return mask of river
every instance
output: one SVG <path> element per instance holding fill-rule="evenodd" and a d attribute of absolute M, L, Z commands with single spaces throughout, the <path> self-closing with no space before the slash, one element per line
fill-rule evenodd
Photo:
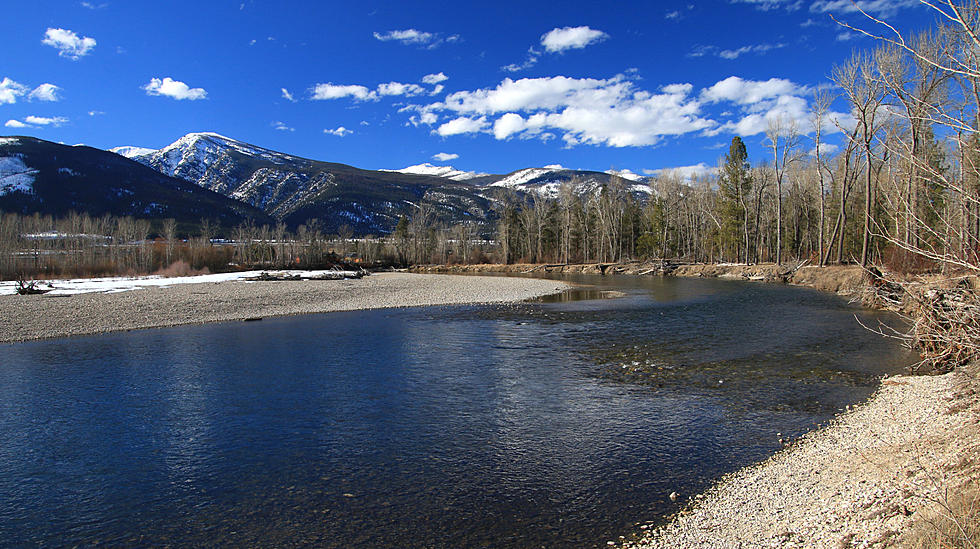
<path fill-rule="evenodd" d="M 788 286 L 698 279 L 577 276 L 563 279 L 595 286 L 538 302 L 513 305 L 434 307 L 337 313 L 160 329 L 0 345 L 0 534 L 3 545 L 72 545 L 492 547 L 596 547 L 633 530 L 638 522 L 664 517 L 723 474 L 765 458 L 779 448 L 779 438 L 796 437 L 870 395 L 882 375 L 899 372 L 913 360 L 908 351 L 860 326 L 898 319 L 854 306 L 836 296 Z"/>

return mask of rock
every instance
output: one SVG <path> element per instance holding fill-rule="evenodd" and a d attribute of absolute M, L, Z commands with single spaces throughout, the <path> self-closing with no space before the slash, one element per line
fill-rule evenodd
<path fill-rule="evenodd" d="M 668 497 L 672 502 L 676 502 L 679 496 L 679 494 L 675 491 L 673 492 L 671 492 Z"/>

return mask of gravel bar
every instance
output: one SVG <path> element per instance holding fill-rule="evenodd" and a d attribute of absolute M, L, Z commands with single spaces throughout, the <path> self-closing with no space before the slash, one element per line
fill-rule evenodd
<path fill-rule="evenodd" d="M 885 379 L 880 389 L 866 403 L 856 406 L 824 427 L 807 434 L 762 463 L 742 469 L 721 479 L 713 488 L 691 500 L 687 508 L 666 525 L 646 531 L 646 524 L 634 541 L 612 541 L 608 544 L 633 548 L 745 548 L 798 547 L 814 548 L 883 547 L 902 545 L 918 512 L 924 512 L 941 497 L 951 468 L 964 457 L 964 438 L 968 441 L 976 435 L 962 435 L 964 428 L 974 432 L 978 420 L 975 397 L 956 399 L 957 388 L 963 385 L 963 374 L 956 372 L 940 376 L 896 376 Z"/>
<path fill-rule="evenodd" d="M 393 273 L 381 273 L 359 279 L 250 282 L 239 281 L 204 284 L 185 284 L 115 293 L 91 293 L 66 296 L 8 295 L 0 296 L 0 343 L 220 321 L 237 321 L 275 316 L 396 307 L 515 302 L 563 291 L 568 285 L 550 280 L 508 277 L 486 277 Z"/>

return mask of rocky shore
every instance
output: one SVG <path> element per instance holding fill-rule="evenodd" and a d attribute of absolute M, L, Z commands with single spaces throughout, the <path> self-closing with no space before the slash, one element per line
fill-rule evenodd
<path fill-rule="evenodd" d="M 72 295 L 0 295 L 0 342 L 8 342 L 221 321 L 242 321 L 265 317 L 362 309 L 453 304 L 513 302 L 563 291 L 568 285 L 551 280 L 497 277 L 468 277 L 398 273 L 382 273 L 356 280 L 253 281 L 232 281 L 204 284 L 183 284 L 166 287 L 153 287 L 119 293 L 88 293 Z"/>
<path fill-rule="evenodd" d="M 810 432 L 764 462 L 727 475 L 710 490 L 691 499 L 686 509 L 667 524 L 648 530 L 644 524 L 635 539 L 613 544 L 632 549 L 800 547 L 837 549 L 851 547 L 953 547 L 940 542 L 942 531 L 957 528 L 955 522 L 942 518 L 959 516 L 959 522 L 976 521 L 975 500 L 963 501 L 961 496 L 976 484 L 978 472 L 978 423 L 980 416 L 973 373 L 958 371 L 940 376 L 896 376 L 888 378 L 870 400 L 848 411 L 823 428 Z"/>

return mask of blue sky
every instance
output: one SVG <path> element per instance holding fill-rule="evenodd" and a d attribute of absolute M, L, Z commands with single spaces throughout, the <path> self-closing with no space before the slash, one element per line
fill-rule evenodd
<path fill-rule="evenodd" d="M 578 169 L 646 171 L 719 162 L 734 134 L 743 135 L 752 160 L 760 160 L 766 120 L 777 116 L 796 120 L 805 134 L 811 131 L 805 115 L 813 90 L 828 83 L 833 66 L 874 43 L 834 23 L 828 15 L 869 26 L 849 0 L 804 0 L 540 2 L 366 2 L 166 1 L 73 1 L 8 2 L 0 27 L 5 46 L 0 53 L 0 133 L 106 148 L 123 145 L 159 148 L 192 131 L 212 131 L 271 149 L 370 169 L 395 168 L 426 162 L 480 172 L 503 173 L 526 167 L 556 164 Z M 915 0 L 871 0 L 858 3 L 873 13 L 908 29 L 931 23 L 932 15 Z"/>

